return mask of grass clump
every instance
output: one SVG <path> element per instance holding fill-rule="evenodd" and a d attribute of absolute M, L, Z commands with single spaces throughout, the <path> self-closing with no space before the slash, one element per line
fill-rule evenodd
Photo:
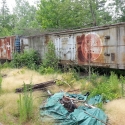
<path fill-rule="evenodd" d="M 74 86 L 73 85 L 76 81 L 76 79 L 73 73 L 72 72 L 68 72 L 63 74 L 62 75 L 62 79 L 61 80 L 57 80 L 56 83 L 58 85 L 62 85 L 67 86 L 68 85 L 70 87 Z"/>
<path fill-rule="evenodd" d="M 40 66 L 38 71 L 39 71 L 40 74 L 50 74 L 55 73 L 55 69 L 52 67 L 48 67 Z"/>
<path fill-rule="evenodd" d="M 2 91 L 2 76 L 0 74 L 0 95 Z"/>
<path fill-rule="evenodd" d="M 33 115 L 33 101 L 32 92 L 31 90 L 28 94 L 27 89 L 27 88 L 24 82 L 24 92 L 22 97 L 21 93 L 19 96 L 18 105 L 19 114 L 20 122 L 21 123 L 25 122 L 31 119 Z"/>
<path fill-rule="evenodd" d="M 97 84 L 95 87 L 94 85 L 90 93 L 90 97 L 92 97 L 98 95 L 102 95 L 103 97 L 103 99 L 104 101 L 108 99 L 109 100 L 111 100 L 121 97 L 121 90 L 119 84 L 119 80 L 117 76 L 117 75 L 112 72 L 108 80 L 106 80 L 99 83 L 101 84 Z M 96 82 L 96 79 L 95 80 Z"/>
<path fill-rule="evenodd" d="M 121 90 L 122 97 L 125 97 L 125 77 L 121 76 L 120 77 Z"/>

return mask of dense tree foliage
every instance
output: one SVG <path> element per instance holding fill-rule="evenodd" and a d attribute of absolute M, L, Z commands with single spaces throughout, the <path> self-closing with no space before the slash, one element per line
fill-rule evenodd
<path fill-rule="evenodd" d="M 16 1 L 16 5 L 14 9 L 14 13 L 16 18 L 16 21 L 15 26 L 13 32 L 16 34 L 22 34 L 20 35 L 24 34 L 27 35 L 32 34 L 33 31 L 38 28 L 38 23 L 36 19 L 36 7 L 32 5 L 31 6 L 27 0 L 20 0 L 22 1 L 18 0 L 14 0 Z"/>
<path fill-rule="evenodd" d="M 72 27 L 77 26 L 75 27 L 81 26 L 83 25 L 83 21 L 85 18 L 85 16 L 82 16 L 86 14 L 86 12 L 81 10 L 83 9 L 81 2 L 82 1 L 77 1 L 77 3 L 75 3 L 70 0 L 41 0 L 41 2 L 39 6 L 38 15 L 38 19 L 43 28 L 63 28 Z"/>
<path fill-rule="evenodd" d="M 13 9 L 13 14 L 11 14 L 12 12 L 10 13 L 8 6 L 7 8 L 6 0 L 2 0 L 2 4 L 3 4 L 1 8 L 0 15 L 0 36 L 16 35 L 25 35 L 23 34 L 28 35 L 37 34 L 37 32 L 40 32 L 40 27 L 42 26 L 38 25 L 38 21 L 36 19 L 36 10 L 37 10 L 35 6 L 28 4 L 30 3 L 26 0 L 15 0 L 16 4 L 14 8 Z"/>
<path fill-rule="evenodd" d="M 12 14 L 10 14 L 9 9 L 7 6 L 6 0 L 2 0 L 2 4 L 1 2 L 2 6 L 0 9 L 0 36 L 12 35 L 11 34 L 11 32 L 13 28 L 14 24 L 13 25 L 14 15 Z"/>
<path fill-rule="evenodd" d="M 125 0 L 111 0 L 113 1 L 109 3 L 108 6 L 108 12 L 112 14 L 113 20 L 116 22 L 124 22 L 125 20 Z"/>
<path fill-rule="evenodd" d="M 106 2 L 106 0 L 41 0 L 41 2 L 39 6 L 38 13 L 38 19 L 40 23 L 43 28 L 68 28 L 83 27 L 89 24 L 94 25 L 98 25 L 105 24 L 111 21 L 112 18 L 111 17 L 107 11 L 106 13 L 104 6 Z"/>
<path fill-rule="evenodd" d="M 41 30 L 50 29 L 66 29 L 79 28 L 109 24 L 117 22 L 124 22 L 125 20 L 125 1 L 123 0 L 71 0 L 36 0 L 37 4 L 33 5 L 29 4 L 30 3 L 26 0 L 15 0 L 16 4 L 17 5 L 13 8 L 13 12 L 10 13 L 9 9 L 7 6 L 6 0 L 1 0 L 0 17 L 0 36 L 14 35 L 18 34 L 19 35 L 28 35 L 39 34 Z"/>

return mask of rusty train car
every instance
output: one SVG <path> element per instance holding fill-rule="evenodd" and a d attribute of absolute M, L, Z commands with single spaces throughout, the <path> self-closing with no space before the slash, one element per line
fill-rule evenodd
<path fill-rule="evenodd" d="M 70 30 L 66 30 L 58 32 L 53 32 L 32 36 L 24 36 L 20 37 L 12 36 L 13 37 L 0 38 L 0 59 L 4 59 L 11 60 L 12 58 L 12 53 L 16 51 L 22 51 L 31 49 L 31 48 L 37 51 L 38 51 L 41 56 L 42 59 L 47 51 L 47 45 L 49 41 L 53 42 L 55 46 L 55 51 L 57 56 L 60 60 L 62 64 L 78 65 L 83 66 L 89 66 L 87 65 L 102 67 L 106 68 L 121 69 L 125 69 L 125 25 L 124 21 L 123 23 L 108 25 L 96 27 L 78 29 Z"/>

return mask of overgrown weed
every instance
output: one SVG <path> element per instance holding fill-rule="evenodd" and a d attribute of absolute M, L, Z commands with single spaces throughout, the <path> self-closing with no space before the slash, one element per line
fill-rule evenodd
<path fill-rule="evenodd" d="M 27 93 L 27 88 L 24 82 L 24 90 L 23 97 L 21 94 L 19 95 L 18 106 L 19 113 L 20 123 L 26 122 L 26 121 L 31 119 L 33 115 L 33 102 L 32 91 L 28 92 Z M 30 84 L 31 86 L 31 83 Z"/>
<path fill-rule="evenodd" d="M 40 74 L 52 74 L 56 72 L 54 68 L 52 67 L 46 67 L 40 66 L 38 71 L 39 71 Z"/>
<path fill-rule="evenodd" d="M 62 74 L 62 79 L 56 81 L 57 86 L 58 85 L 62 85 L 72 87 L 75 82 L 76 82 L 76 78 L 74 76 L 72 72 L 67 72 Z"/>
<path fill-rule="evenodd" d="M 110 74 L 108 81 L 106 77 L 105 81 L 100 82 L 100 84 L 98 84 L 95 86 L 93 88 L 90 93 L 91 93 L 90 96 L 91 97 L 95 96 L 96 95 L 102 95 L 103 96 L 103 100 L 107 100 L 105 99 L 111 100 L 121 97 L 121 90 L 119 86 L 119 80 L 117 76 L 117 75 L 112 72 L 111 71 L 111 76 Z M 95 80 L 96 82 L 96 79 Z"/>
<path fill-rule="evenodd" d="M 47 46 L 47 52 L 46 52 L 41 64 L 39 67 L 38 72 L 40 72 L 42 74 L 51 74 L 56 72 L 60 72 L 58 66 L 59 60 L 57 56 L 56 55 L 55 51 L 55 47 L 52 41 L 49 41 L 48 45 Z"/>
<path fill-rule="evenodd" d="M 14 67 L 18 68 L 26 66 L 26 67 L 30 69 L 35 70 L 39 67 L 37 66 L 40 65 L 40 58 L 39 53 L 33 50 L 28 50 L 30 51 L 24 51 L 24 53 L 14 53 L 13 55 L 13 59 L 11 63 L 11 66 Z"/>
<path fill-rule="evenodd" d="M 0 74 L 0 95 L 2 92 L 2 76 Z"/>

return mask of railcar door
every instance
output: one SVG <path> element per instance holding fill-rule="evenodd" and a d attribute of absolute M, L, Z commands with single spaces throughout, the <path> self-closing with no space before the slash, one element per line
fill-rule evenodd
<path fill-rule="evenodd" d="M 56 54 L 61 61 L 64 61 L 71 62 L 75 60 L 75 51 L 76 53 L 75 48 L 75 44 L 74 40 L 75 42 L 74 37 L 73 35 L 66 35 L 64 36 L 56 37 L 54 44 L 55 44 Z"/>

